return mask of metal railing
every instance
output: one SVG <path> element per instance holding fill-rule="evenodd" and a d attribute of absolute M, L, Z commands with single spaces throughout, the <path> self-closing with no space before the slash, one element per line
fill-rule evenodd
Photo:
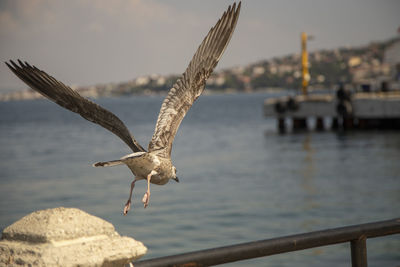
<path fill-rule="evenodd" d="M 192 252 L 176 255 L 134 262 L 129 266 L 140 267 L 157 267 L 161 266 L 188 267 L 211 266 L 243 260 L 312 248 L 348 242 L 351 244 L 351 259 L 353 267 L 367 267 L 367 257 L 366 242 L 367 238 L 398 234 L 400 233 L 400 218 L 390 220 L 356 225 L 312 232 L 252 242 Z"/>

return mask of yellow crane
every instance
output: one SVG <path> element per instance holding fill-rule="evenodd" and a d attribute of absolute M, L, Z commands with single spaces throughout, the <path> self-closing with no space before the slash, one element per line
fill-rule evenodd
<path fill-rule="evenodd" d="M 301 35 L 301 47 L 302 51 L 301 55 L 302 71 L 302 93 L 305 95 L 307 95 L 307 90 L 310 79 L 310 76 L 308 68 L 309 68 L 308 58 L 307 45 L 307 40 L 311 40 L 312 38 L 312 36 L 306 36 L 308 35 L 304 32 L 302 32 Z"/>

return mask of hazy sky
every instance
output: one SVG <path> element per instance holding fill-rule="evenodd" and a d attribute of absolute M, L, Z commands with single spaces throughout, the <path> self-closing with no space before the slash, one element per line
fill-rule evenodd
<path fill-rule="evenodd" d="M 0 0 L 0 88 L 25 88 L 24 84 L 15 77 L 5 66 L 4 61 L 19 58 L 37 66 L 67 84 L 75 84 L 86 85 L 107 82 L 127 81 L 139 76 L 153 73 L 164 74 L 178 74 L 184 71 L 196 49 L 206 34 L 232 1 L 224 0 L 75 0 L 62 1 L 54 0 Z M 244 0 L 237 27 L 232 39 L 219 64 L 218 69 L 251 63 L 257 61 L 300 51 L 300 32 L 305 31 L 315 36 L 315 40 L 309 43 L 310 50 L 367 44 L 371 41 L 388 39 L 396 36 L 400 21 L 400 0 Z"/>

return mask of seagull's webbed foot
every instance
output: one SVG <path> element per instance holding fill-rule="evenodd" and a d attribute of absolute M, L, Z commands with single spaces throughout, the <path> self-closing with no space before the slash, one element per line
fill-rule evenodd
<path fill-rule="evenodd" d="M 124 216 L 127 215 L 128 211 L 130 210 L 131 204 L 131 200 L 129 199 L 126 203 L 124 207 L 123 214 Z"/>
<path fill-rule="evenodd" d="M 123 214 L 124 216 L 127 215 L 128 211 L 130 210 L 131 204 L 132 193 L 135 185 L 136 180 L 137 181 L 136 177 L 135 180 L 132 181 L 130 191 L 129 197 L 124 207 Z"/>
<path fill-rule="evenodd" d="M 150 191 L 147 191 L 144 195 L 142 199 L 143 205 L 144 203 L 144 208 L 146 208 L 148 206 L 150 197 Z"/>

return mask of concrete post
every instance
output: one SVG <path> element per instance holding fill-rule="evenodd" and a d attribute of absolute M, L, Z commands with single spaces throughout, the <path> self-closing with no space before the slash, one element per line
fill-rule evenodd
<path fill-rule="evenodd" d="M 112 224 L 106 221 L 75 208 L 66 208 L 60 207 L 58 208 L 43 210 L 34 212 L 26 216 L 4 229 L 0 243 L 0 266 L 122 266 L 127 263 L 142 256 L 146 253 L 147 249 L 142 243 L 131 238 L 119 235 Z"/>

